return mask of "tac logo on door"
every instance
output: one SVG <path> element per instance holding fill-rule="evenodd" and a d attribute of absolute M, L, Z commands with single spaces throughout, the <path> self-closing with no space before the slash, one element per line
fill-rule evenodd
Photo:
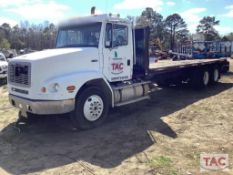
<path fill-rule="evenodd" d="M 124 63 L 120 62 L 114 62 L 112 63 L 111 64 L 111 73 L 114 74 L 121 74 L 123 72 L 124 68 Z"/>

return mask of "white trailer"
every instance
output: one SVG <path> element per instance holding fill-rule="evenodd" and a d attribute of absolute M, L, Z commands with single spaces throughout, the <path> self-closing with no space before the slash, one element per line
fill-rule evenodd
<path fill-rule="evenodd" d="M 108 111 L 110 107 L 115 107 L 124 105 L 142 100 L 149 99 L 152 85 L 157 82 L 160 86 L 184 82 L 189 83 L 196 88 L 204 88 L 219 81 L 221 71 L 220 68 L 228 61 L 224 58 L 220 59 L 195 60 L 173 61 L 161 61 L 154 63 L 149 63 L 148 49 L 149 43 L 149 32 L 148 28 L 135 28 L 130 21 L 108 15 L 93 15 L 88 17 L 83 17 L 67 20 L 60 23 L 56 43 L 56 48 L 33 53 L 17 57 L 9 62 L 8 84 L 10 104 L 20 109 L 20 116 L 59 114 L 69 113 L 74 124 L 81 129 L 86 129 L 98 126 L 105 121 L 108 115 Z"/>

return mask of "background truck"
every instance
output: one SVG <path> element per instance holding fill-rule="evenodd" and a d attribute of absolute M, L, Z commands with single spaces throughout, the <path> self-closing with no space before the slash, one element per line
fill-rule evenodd
<path fill-rule="evenodd" d="M 174 60 L 196 59 L 216 59 L 226 57 L 231 57 L 232 49 L 232 43 L 227 41 L 226 42 L 214 41 L 187 41 L 179 45 L 169 53 L 172 54 Z M 225 73 L 229 71 L 229 62 L 225 62 L 220 69 L 221 73 Z"/>
<path fill-rule="evenodd" d="M 57 114 L 69 113 L 74 124 L 81 129 L 86 129 L 98 126 L 105 121 L 110 107 L 116 107 L 136 102 L 150 98 L 150 92 L 154 89 L 154 82 L 161 86 L 166 86 L 173 84 L 187 83 L 196 88 L 204 88 L 217 82 L 220 77 L 220 67 L 227 62 L 227 58 L 214 59 L 171 61 L 173 60 L 164 60 L 156 62 L 150 60 L 148 51 L 149 43 L 149 27 L 133 27 L 131 21 L 110 15 L 93 15 L 88 17 L 83 17 L 71 19 L 60 23 L 56 43 L 56 48 L 33 53 L 17 57 L 10 61 L 9 65 L 8 78 L 9 99 L 11 104 L 20 110 L 19 117 L 23 116 Z"/>
<path fill-rule="evenodd" d="M 232 43 L 228 41 L 224 42 L 216 41 L 188 41 L 184 43 L 178 45 L 178 47 L 173 50 L 173 52 L 178 53 L 179 53 L 185 58 L 202 59 L 211 58 L 215 58 L 230 57 L 232 52 Z"/>
<path fill-rule="evenodd" d="M 8 63 L 4 54 L 0 52 L 0 86 L 1 84 L 6 82 L 7 76 Z"/>

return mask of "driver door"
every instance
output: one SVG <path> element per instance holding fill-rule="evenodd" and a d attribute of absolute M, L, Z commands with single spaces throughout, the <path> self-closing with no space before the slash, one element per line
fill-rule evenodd
<path fill-rule="evenodd" d="M 133 58 L 132 36 L 128 25 L 126 24 L 118 24 L 108 23 L 106 24 L 105 33 L 105 45 L 103 49 L 103 53 L 104 57 L 103 72 L 108 81 L 112 82 L 128 80 L 132 78 Z"/>

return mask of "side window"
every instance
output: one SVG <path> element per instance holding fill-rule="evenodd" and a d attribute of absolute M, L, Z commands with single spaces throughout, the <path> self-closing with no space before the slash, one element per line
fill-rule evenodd
<path fill-rule="evenodd" d="M 112 43 L 113 47 L 124 46 L 124 45 L 128 45 L 128 30 L 127 26 L 123 25 L 120 25 L 117 24 L 113 25 L 113 34 Z"/>
<path fill-rule="evenodd" d="M 105 47 L 107 48 L 111 48 L 112 46 L 112 24 L 108 23 L 107 23 L 106 27 L 105 38 Z"/>

